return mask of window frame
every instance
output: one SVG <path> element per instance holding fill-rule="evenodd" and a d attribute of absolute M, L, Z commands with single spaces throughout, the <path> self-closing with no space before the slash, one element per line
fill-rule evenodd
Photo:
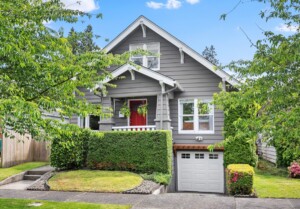
<path fill-rule="evenodd" d="M 85 117 L 78 117 L 77 121 L 77 125 L 81 128 L 88 128 L 92 130 L 90 126 L 90 115 L 89 115 Z M 99 120 L 100 122 L 101 118 L 99 115 Z M 94 131 L 98 131 L 96 130 L 94 130 Z M 99 128 L 98 130 L 99 131 Z"/>
<path fill-rule="evenodd" d="M 157 45 L 158 50 L 158 54 L 160 54 L 160 42 L 151 42 L 147 43 L 140 43 L 130 44 L 129 47 L 129 51 L 134 51 L 132 50 L 133 46 L 139 45 L 143 45 L 143 50 L 147 50 L 147 45 L 154 44 L 152 45 Z M 146 66 L 148 66 L 148 57 L 157 57 L 152 55 L 145 56 L 147 55 L 143 55 L 142 57 L 141 55 L 143 62 L 142 66 L 143 66 L 147 68 Z M 160 69 L 160 56 L 157 56 L 158 62 L 158 66 L 157 68 L 148 68 L 150 69 L 154 71 L 159 71 Z M 138 58 L 140 56 L 133 56 L 134 58 Z M 132 61 L 132 57 L 130 57 L 131 62 Z"/>
<path fill-rule="evenodd" d="M 199 114 L 198 105 L 197 105 L 199 100 L 204 103 L 209 103 L 213 100 L 211 99 L 191 98 L 181 98 L 179 99 L 178 100 L 178 134 L 214 134 L 215 132 L 215 116 L 214 105 L 211 104 L 209 105 L 210 109 L 210 113 L 208 114 Z M 181 130 L 183 123 L 182 118 L 187 114 L 183 114 L 183 111 L 182 104 L 184 100 L 193 100 L 194 104 L 194 111 L 193 116 L 194 120 L 193 121 L 193 125 L 194 129 L 192 130 Z M 199 117 L 202 115 L 212 115 L 212 130 L 200 130 L 199 127 Z"/>

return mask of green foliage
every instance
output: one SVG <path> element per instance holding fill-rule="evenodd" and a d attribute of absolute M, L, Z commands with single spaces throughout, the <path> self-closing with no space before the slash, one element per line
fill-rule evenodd
<path fill-rule="evenodd" d="M 225 113 L 224 128 L 225 135 L 224 150 L 224 163 L 225 167 L 230 164 L 248 164 L 255 167 L 257 162 L 258 156 L 257 158 L 256 151 L 255 138 L 251 138 L 251 135 L 248 135 L 249 132 L 245 131 L 239 122 L 243 119 L 249 117 L 249 113 L 248 113 L 246 108 L 238 107 L 234 109 L 227 108 L 224 105 L 223 107 Z"/>
<path fill-rule="evenodd" d="M 149 173 L 158 172 L 171 174 L 172 150 L 172 144 L 171 133 L 168 131 L 157 131 L 121 132 L 104 132 L 102 136 L 92 136 L 89 141 L 89 148 L 87 162 L 89 168 L 96 169 L 119 170 L 126 170 Z"/>
<path fill-rule="evenodd" d="M 120 110 L 121 114 L 123 114 L 126 118 L 130 117 L 131 114 L 130 109 L 125 101 Z"/>
<path fill-rule="evenodd" d="M 146 104 L 142 104 L 144 105 L 140 105 L 137 109 L 138 114 L 144 116 L 144 118 L 147 114 L 148 110 L 148 105 Z"/>
<path fill-rule="evenodd" d="M 106 70 L 108 66 L 125 64 L 129 59 L 129 53 L 118 55 L 107 54 L 101 51 L 86 52 L 78 54 L 72 53 L 72 46 L 66 38 L 60 36 L 59 33 L 45 26 L 45 22 L 56 21 L 64 21 L 70 23 L 76 23 L 80 18 L 89 17 L 92 15 L 78 11 L 66 9 L 60 1 L 56 0 L 49 0 L 45 1 L 41 0 L 0 0 L 0 41 L 1 45 L 0 56 L 0 92 L 1 96 L 0 101 L 0 128 L 2 132 L 7 133 L 5 127 L 10 127 L 15 131 L 21 134 L 29 133 L 36 139 L 46 139 L 53 138 L 56 132 L 61 130 L 62 122 L 44 117 L 43 114 L 48 113 L 57 112 L 63 121 L 75 115 L 85 116 L 89 114 L 96 115 L 102 115 L 102 110 L 100 105 L 90 104 L 84 98 L 84 94 L 78 90 L 78 87 L 93 89 L 95 85 L 105 79 L 110 73 Z M 94 93 L 100 93 L 96 88 Z M 78 99 L 77 95 L 82 97 Z M 86 32 L 91 35 L 91 32 Z"/>
<path fill-rule="evenodd" d="M 170 183 L 172 176 L 171 174 L 163 173 L 153 172 L 155 173 L 150 174 L 144 173 L 146 174 L 140 174 L 143 179 L 146 180 L 150 180 L 160 184 L 167 185 Z"/>
<path fill-rule="evenodd" d="M 236 78 L 242 81 L 239 85 L 234 87 L 240 91 L 222 92 L 215 96 L 217 103 L 230 109 L 234 110 L 240 107 L 247 108 L 248 116 L 235 121 L 235 127 L 239 134 L 245 134 L 250 139 L 255 139 L 259 133 L 263 134 L 264 141 L 268 140 L 275 146 L 277 153 L 278 165 L 288 166 L 294 160 L 300 159 L 300 131 L 299 127 L 300 121 L 300 52 L 300 35 L 299 30 L 300 20 L 299 16 L 300 10 L 300 1 L 274 0 L 265 1 L 261 0 L 259 2 L 268 3 L 268 12 L 262 11 L 260 16 L 267 21 L 278 17 L 285 25 L 298 28 L 295 32 L 284 35 L 270 31 L 264 31 L 265 38 L 250 44 L 257 49 L 252 60 L 248 61 L 241 60 L 231 63 L 225 67 L 233 71 Z M 221 17 L 224 19 L 226 15 Z"/>
<path fill-rule="evenodd" d="M 247 164 L 232 164 L 227 166 L 226 173 L 226 180 L 227 190 L 228 194 L 233 195 L 247 195 L 252 194 L 253 190 L 253 181 L 254 171 L 253 167 Z"/>
<path fill-rule="evenodd" d="M 54 138 L 51 145 L 51 155 L 50 157 L 51 165 L 57 168 L 64 169 L 68 169 L 81 168 L 85 166 L 87 156 L 88 146 L 88 141 L 91 136 L 94 133 L 87 129 L 83 129 L 72 131 L 71 134 L 68 134 L 74 125 L 65 126 L 65 129 L 71 129 L 68 131 L 63 131 Z"/>
<path fill-rule="evenodd" d="M 211 47 L 207 47 L 207 45 L 202 53 L 202 56 L 213 64 L 215 65 L 219 65 L 220 64 L 218 59 L 217 58 L 217 54 L 215 49 L 213 45 L 209 46 Z"/>

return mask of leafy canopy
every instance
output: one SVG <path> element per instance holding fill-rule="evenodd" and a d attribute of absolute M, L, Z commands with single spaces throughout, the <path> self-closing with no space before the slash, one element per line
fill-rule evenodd
<path fill-rule="evenodd" d="M 202 56 L 213 64 L 217 66 L 218 65 L 220 64 L 219 60 L 217 58 L 217 54 L 214 46 L 212 45 L 209 47 L 206 46 L 203 52 L 202 51 Z"/>
<path fill-rule="evenodd" d="M 72 53 L 72 47 L 67 38 L 62 37 L 55 31 L 46 27 L 43 23 L 51 21 L 64 21 L 70 23 L 74 23 L 81 17 L 86 16 L 91 17 L 91 15 L 83 12 L 66 9 L 62 3 L 58 0 L 0 0 L 0 130 L 5 133 L 8 127 L 22 134 L 27 132 L 37 139 L 53 136 L 61 130 L 61 122 L 45 118 L 42 114 L 56 112 L 63 120 L 76 114 L 81 115 L 93 114 L 98 115 L 102 114 L 101 106 L 87 103 L 82 94 L 76 87 L 81 87 L 93 89 L 95 85 L 103 80 L 110 73 L 105 70 L 108 66 L 122 64 L 128 60 L 129 54 L 117 55 L 107 54 L 101 51 L 86 51 L 76 54 Z M 76 98 L 76 94 L 81 95 L 80 99 Z M 98 94 L 97 90 L 93 90 Z"/>
<path fill-rule="evenodd" d="M 215 95 L 215 102 L 223 107 L 226 114 L 240 107 L 247 109 L 249 117 L 244 118 L 238 117 L 232 125 L 235 129 L 236 137 L 246 135 L 245 141 L 256 140 L 258 133 L 262 133 L 265 139 L 275 146 L 277 150 L 278 163 L 282 165 L 287 165 L 294 159 L 300 159 L 300 106 L 300 35 L 299 31 L 300 19 L 300 5 L 299 0 L 259 0 L 259 2 L 268 4 L 269 10 L 260 12 L 261 17 L 268 21 L 275 18 L 280 19 L 289 27 L 294 27 L 298 28 L 296 32 L 288 35 L 267 31 L 264 32 L 265 38 L 254 43 L 250 42 L 256 49 L 253 59 L 248 61 L 241 60 L 230 63 L 227 67 L 235 73 L 235 76 L 243 82 L 236 87 L 239 91 L 223 92 Z M 225 18 L 226 14 L 220 17 Z"/>

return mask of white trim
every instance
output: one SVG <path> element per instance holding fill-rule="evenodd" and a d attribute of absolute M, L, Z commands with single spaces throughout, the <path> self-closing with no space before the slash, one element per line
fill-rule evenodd
<path fill-rule="evenodd" d="M 144 25 L 154 31 L 162 37 L 171 43 L 179 48 L 182 48 L 183 53 L 184 52 L 203 65 L 211 71 L 221 78 L 225 78 L 227 82 L 231 84 L 232 85 L 237 85 L 240 83 L 235 79 L 233 78 L 223 70 L 215 70 L 215 65 L 214 65 L 188 46 L 175 37 L 170 34 L 164 30 L 148 19 L 143 16 L 141 16 L 138 18 L 122 32 L 106 46 L 105 46 L 103 50 L 107 52 L 109 52 L 115 47 L 131 33 L 138 27 L 140 26 L 142 20 L 143 24 Z"/>
<path fill-rule="evenodd" d="M 160 54 L 160 42 L 150 42 L 148 43 L 139 43 L 129 44 L 129 51 L 132 51 L 132 47 L 138 45 L 142 45 L 143 50 L 147 51 L 148 49 L 148 45 L 151 45 L 152 44 L 156 46 L 158 50 L 158 54 Z M 143 55 L 142 57 L 141 55 L 143 62 L 142 66 L 147 66 L 148 63 L 148 57 L 156 57 L 154 56 L 149 56 Z M 160 69 L 160 58 L 158 55 L 157 60 L 158 58 L 158 64 L 157 68 L 149 68 L 147 67 L 147 68 L 155 71 L 159 71 Z"/>
<path fill-rule="evenodd" d="M 107 83 L 111 81 L 113 79 L 119 76 L 127 71 L 132 70 L 133 70 L 144 75 L 152 78 L 158 81 L 161 81 L 173 87 L 177 84 L 176 81 L 168 77 L 154 71 L 150 69 L 146 68 L 142 66 L 138 69 L 135 67 L 129 64 L 125 64 L 112 72 L 111 75 L 104 80 L 103 83 Z M 99 85 L 99 84 L 95 87 L 97 88 Z"/>
<path fill-rule="evenodd" d="M 183 48 L 179 48 L 180 56 L 180 63 L 183 64 L 184 64 L 184 53 L 182 49 Z"/>
<path fill-rule="evenodd" d="M 143 21 L 140 21 L 141 26 L 143 34 L 143 38 L 146 38 L 146 28 L 144 24 L 143 25 Z"/>
<path fill-rule="evenodd" d="M 147 98 L 140 98 L 138 99 L 128 99 L 127 102 L 128 107 L 130 110 L 130 101 L 146 101 L 147 106 L 148 104 Z M 131 116 L 127 118 L 127 124 L 129 128 L 130 126 L 130 118 Z M 149 125 L 148 124 L 148 114 L 147 112 L 146 119 L 146 125 L 145 126 Z"/>
<path fill-rule="evenodd" d="M 214 134 L 215 132 L 215 112 L 214 105 L 211 105 L 211 112 L 213 113 L 212 130 L 199 130 L 199 117 L 197 104 L 198 100 L 200 100 L 207 103 L 212 101 L 212 99 L 191 98 L 179 98 L 178 101 L 178 134 Z M 193 100 L 194 104 L 194 112 L 191 116 L 195 117 L 194 118 L 193 122 L 194 130 L 181 130 L 182 122 L 181 118 L 183 114 L 181 109 L 181 105 L 180 100 Z"/>

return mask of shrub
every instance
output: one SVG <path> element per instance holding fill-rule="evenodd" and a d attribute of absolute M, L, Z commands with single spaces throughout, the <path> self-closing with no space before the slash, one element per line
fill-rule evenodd
<path fill-rule="evenodd" d="M 160 184 L 167 185 L 170 183 L 172 176 L 171 174 L 161 173 L 154 172 L 156 173 L 148 174 L 140 174 L 143 179 L 146 180 L 150 180 Z"/>
<path fill-rule="evenodd" d="M 232 164 L 227 166 L 226 173 L 226 178 L 227 190 L 228 194 L 233 195 L 239 194 L 240 195 L 248 195 L 252 193 L 253 191 L 253 179 L 254 171 L 253 167 L 247 164 Z"/>
<path fill-rule="evenodd" d="M 245 132 L 241 131 L 239 133 L 238 129 L 242 129 L 236 121 L 240 118 L 247 118 L 249 114 L 246 108 L 238 107 L 235 109 L 225 109 L 228 113 L 225 115 L 224 126 L 225 135 L 224 152 L 224 165 L 225 167 L 231 164 L 248 164 L 254 167 L 256 166 L 258 159 L 256 153 L 256 149 L 255 140 L 246 134 L 247 132 L 246 130 Z"/>
<path fill-rule="evenodd" d="M 96 169 L 119 170 L 127 170 L 146 173 L 151 173 L 158 172 L 171 174 L 172 150 L 172 142 L 171 133 L 168 131 L 151 131 L 129 132 L 121 132 L 104 132 L 102 137 L 94 136 L 89 139 L 89 148 L 87 162 L 89 168 Z"/>
<path fill-rule="evenodd" d="M 295 178 L 300 178 L 300 159 L 297 163 L 297 161 L 293 161 L 290 166 L 291 167 L 288 167 L 290 177 Z"/>
<path fill-rule="evenodd" d="M 88 140 L 91 136 L 92 132 L 87 129 L 83 129 L 75 131 L 70 133 L 64 131 L 57 136 L 52 142 L 51 147 L 51 154 L 50 156 L 51 166 L 62 169 L 68 169 L 81 168 L 85 166 L 87 156 L 88 146 Z"/>

